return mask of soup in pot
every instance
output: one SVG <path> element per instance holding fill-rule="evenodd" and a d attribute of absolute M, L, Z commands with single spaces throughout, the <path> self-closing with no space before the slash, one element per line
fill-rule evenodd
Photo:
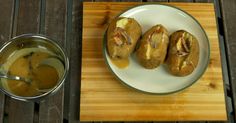
<path fill-rule="evenodd" d="M 6 89 L 16 95 L 21 96 L 34 96 L 39 95 L 46 92 L 56 86 L 64 71 L 64 65 L 56 55 L 51 52 L 44 49 L 36 48 L 27 48 L 15 52 L 14 54 L 9 57 L 7 62 L 3 65 L 3 69 L 7 74 L 12 75 L 18 76 L 30 79 L 32 81 L 29 83 L 22 81 L 12 80 L 8 80 L 4 79 L 3 84 L 5 88 Z"/>

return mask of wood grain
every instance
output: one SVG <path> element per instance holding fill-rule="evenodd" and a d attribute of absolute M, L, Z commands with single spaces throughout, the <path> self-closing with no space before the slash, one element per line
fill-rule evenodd
<path fill-rule="evenodd" d="M 19 35 L 25 33 L 38 33 L 39 27 L 39 21 L 38 21 L 40 13 L 40 2 L 38 1 L 33 0 L 29 0 L 27 1 L 19 1 L 19 5 L 16 4 L 16 8 L 15 13 L 13 36 Z M 17 123 L 15 122 L 22 123 L 31 123 L 33 122 L 34 110 L 34 103 L 30 102 L 24 102 L 15 100 L 8 97 L 7 96 L 8 103 L 5 105 L 9 105 L 7 109 L 9 109 L 8 113 L 9 121 L 9 123 Z"/>
<path fill-rule="evenodd" d="M 228 0 L 228 1 L 221 0 L 221 6 L 223 19 L 223 23 L 225 38 L 225 42 L 227 50 L 228 62 L 229 67 L 230 81 L 232 92 L 233 99 L 234 105 L 233 103 L 234 111 L 234 119 L 236 119 L 235 111 L 236 109 L 236 61 L 235 63 L 236 59 L 235 55 L 236 53 L 235 47 L 236 45 L 236 37 L 235 33 L 236 27 L 235 23 L 236 15 L 235 10 L 236 12 L 236 1 L 232 0 Z"/>
<path fill-rule="evenodd" d="M 67 116 L 68 114 L 67 118 L 69 122 L 79 122 L 79 118 L 80 108 L 79 103 L 80 105 L 80 83 L 79 81 L 81 77 L 79 73 L 81 73 L 81 59 L 82 39 L 82 14 L 83 7 L 82 2 L 77 0 L 73 0 L 71 23 L 72 28 L 71 29 L 71 33 L 69 29 L 67 33 L 68 34 L 67 39 L 68 44 L 70 44 L 70 48 L 68 50 L 70 58 L 70 70 L 69 81 L 67 84 L 69 89 L 69 93 L 64 97 L 68 96 L 69 98 L 68 104 L 64 103 L 69 107 L 67 112 L 64 111 L 64 118 L 66 114 Z"/>
<path fill-rule="evenodd" d="M 193 2 L 193 0 L 169 0 L 169 2 Z"/>
<path fill-rule="evenodd" d="M 214 0 L 195 0 L 195 2 L 208 3 L 214 3 Z"/>
<path fill-rule="evenodd" d="M 10 100 L 9 105 L 9 109 L 8 113 L 9 123 L 27 123 L 25 122 L 29 123 L 33 123 L 34 111 L 34 103 L 30 102 L 23 102 L 15 100 L 11 99 L 13 100 Z"/>
<path fill-rule="evenodd" d="M 199 120 L 227 120 L 222 76 L 221 63 L 219 45 L 216 27 L 214 8 L 214 4 L 192 3 L 166 3 L 180 8 L 192 15 L 199 21 L 207 33 L 210 40 L 211 48 L 211 52 L 210 63 L 203 77 L 199 81 L 189 88 L 181 92 L 169 95 L 160 96 L 158 95 L 149 95 L 134 91 L 124 86 L 118 81 L 115 78 L 108 69 L 105 64 L 102 54 L 102 40 L 104 32 L 111 19 L 122 11 L 132 6 L 139 4 L 140 3 L 104 3 L 84 3 L 83 24 L 83 35 L 82 58 L 82 69 L 81 90 L 80 119 L 83 121 L 146 121 L 154 120 L 159 121 L 181 121 L 190 120 L 194 121 Z"/>
<path fill-rule="evenodd" d="M 119 2 L 116 0 L 92 0 L 91 3 L 92 1 L 97 2 Z M 88 2 L 89 2 L 89 1 L 88 0 Z"/>
<path fill-rule="evenodd" d="M 66 33 L 66 15 L 67 1 L 65 0 L 59 0 L 61 1 L 53 0 L 47 1 L 49 0 L 46 1 L 45 20 L 45 25 L 44 30 L 45 34 L 59 43 L 65 50 L 66 46 L 65 35 Z M 48 98 L 44 101 L 40 102 L 39 115 L 39 123 L 51 123 L 51 122 L 55 123 L 59 123 L 63 122 L 63 118 L 64 98 L 64 84 L 61 89 L 52 96 Z"/>
<path fill-rule="evenodd" d="M 0 1 L 0 11 L 4 11 L 0 16 L 1 16 L 0 19 L 0 28 L 1 26 L 0 33 L 0 44 L 1 46 L 7 41 L 11 38 L 12 29 L 10 28 L 12 28 L 13 20 L 13 14 L 14 0 L 11 0 L 7 1 Z M 1 102 L 0 104 L 2 104 Z"/>
<path fill-rule="evenodd" d="M 142 2 L 142 0 L 120 0 L 120 2 Z"/>
<path fill-rule="evenodd" d="M 146 0 L 149 2 L 168 2 L 168 0 Z"/>
<path fill-rule="evenodd" d="M 229 123 L 226 121 L 179 121 L 181 122 L 176 122 L 179 123 Z"/>
<path fill-rule="evenodd" d="M 19 1 L 19 15 L 17 17 L 17 26 L 14 34 L 12 35 L 19 35 L 27 33 L 37 33 L 39 32 L 39 28 L 40 10 L 40 0 L 30 0 L 26 1 L 22 0 L 23 1 Z"/>
<path fill-rule="evenodd" d="M 0 93 L 0 123 L 2 123 L 3 122 L 4 112 L 5 96 L 3 93 Z"/>
<path fill-rule="evenodd" d="M 12 28 L 11 28 L 13 23 L 13 19 L 12 17 L 13 13 L 13 9 L 11 8 L 14 8 L 14 1 L 12 0 L 8 0 L 10 1 L 0 1 L 0 11 L 3 12 L 0 16 L 0 46 L 1 46 L 7 41 L 11 38 Z M 3 121 L 4 112 L 5 96 L 1 91 L 0 94 L 0 123 L 4 122 Z"/>

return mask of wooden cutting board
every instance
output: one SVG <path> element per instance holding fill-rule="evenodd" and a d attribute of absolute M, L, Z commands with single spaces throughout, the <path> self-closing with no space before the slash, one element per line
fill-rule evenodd
<path fill-rule="evenodd" d="M 225 101 L 223 84 L 221 62 L 219 44 L 216 25 L 214 9 L 214 5 L 210 3 L 162 3 L 178 7 L 186 11 L 197 19 L 206 31 L 210 41 L 211 48 L 210 63 L 204 75 L 192 86 L 178 93 L 167 95 L 153 95 L 141 93 L 126 87 L 117 80 L 108 69 L 103 58 L 102 51 L 102 39 L 106 28 L 111 19 L 122 11 L 141 3 L 127 2 L 123 3 L 103 2 L 95 3 L 85 2 L 83 5 L 83 31 L 82 54 L 81 98 L 80 111 L 80 120 L 83 121 L 164 121 L 207 120 L 227 120 Z"/>

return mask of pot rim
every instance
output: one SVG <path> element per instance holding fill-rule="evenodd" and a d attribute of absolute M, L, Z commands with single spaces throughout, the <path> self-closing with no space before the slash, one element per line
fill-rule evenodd
<path fill-rule="evenodd" d="M 12 93 L 1 87 L 0 88 L 1 91 L 10 97 L 17 100 L 24 101 L 38 101 L 42 100 L 42 99 L 54 94 L 54 93 L 58 91 L 64 83 L 68 74 L 69 68 L 69 59 L 66 53 L 62 47 L 54 40 L 44 35 L 38 34 L 24 34 L 14 37 L 8 41 L 3 44 L 0 48 L 0 53 L 11 44 L 21 38 L 31 38 L 40 39 L 51 44 L 57 48 L 55 49 L 58 49 L 63 57 L 65 68 L 63 75 L 58 82 L 57 85 L 54 86 L 53 89 L 52 89 L 47 92 L 40 95 L 34 96 L 25 97 L 23 96 L 18 96 Z"/>

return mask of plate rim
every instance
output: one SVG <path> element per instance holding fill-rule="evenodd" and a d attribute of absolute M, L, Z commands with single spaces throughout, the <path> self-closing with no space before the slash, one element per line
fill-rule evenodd
<path fill-rule="evenodd" d="M 135 5 L 126 9 L 122 11 L 116 16 L 115 16 L 112 20 L 117 18 L 124 13 L 128 11 L 137 7 L 139 7 L 149 5 L 158 5 L 168 7 L 179 10 L 180 11 L 184 13 L 193 19 L 199 26 L 203 32 L 207 40 L 207 43 L 209 47 L 207 51 L 208 51 L 207 63 L 206 64 L 203 69 L 202 73 L 193 81 L 188 85 L 182 88 L 178 89 L 174 91 L 166 92 L 151 92 L 142 90 L 134 87 L 130 85 L 125 82 L 117 75 L 116 74 L 112 69 L 109 63 L 108 62 L 108 58 L 106 56 L 106 51 L 107 53 L 109 58 L 109 54 L 108 54 L 106 42 L 107 42 L 107 31 L 110 24 L 110 22 L 106 28 L 106 31 L 104 32 L 103 39 L 103 45 L 102 50 L 103 57 L 105 61 L 106 65 L 115 77 L 118 80 L 124 85 L 129 88 L 133 90 L 136 90 L 136 92 L 140 92 L 153 95 L 165 95 L 172 94 L 183 91 L 184 90 L 190 87 L 194 84 L 203 76 L 207 69 L 209 65 L 210 59 L 210 51 L 211 47 L 209 38 L 206 32 L 202 26 L 197 19 L 187 12 L 179 8 L 172 5 L 167 4 L 155 3 L 142 3 L 144 4 Z"/>

